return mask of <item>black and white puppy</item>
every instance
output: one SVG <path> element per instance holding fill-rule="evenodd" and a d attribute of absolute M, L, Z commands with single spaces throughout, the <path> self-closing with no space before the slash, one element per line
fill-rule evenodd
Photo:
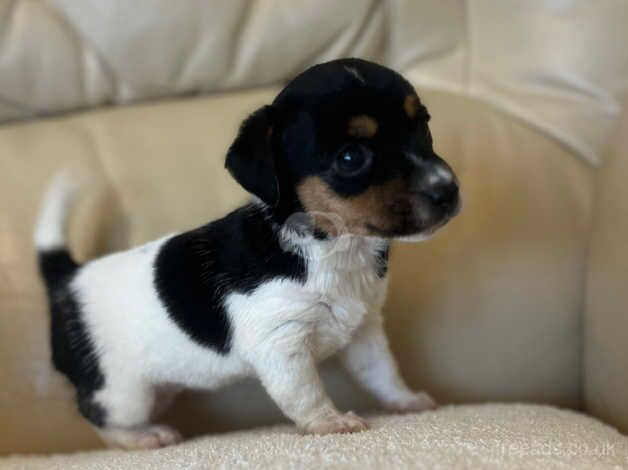
<path fill-rule="evenodd" d="M 381 309 L 386 295 L 388 247 L 392 239 L 422 240 L 446 223 L 459 209 L 458 185 L 451 168 L 433 152 L 427 112 L 411 85 L 395 71 L 363 60 L 343 59 L 312 67 L 290 82 L 271 104 L 254 112 L 243 124 L 226 157 L 226 169 L 254 197 L 254 201 L 207 225 L 79 265 L 68 251 L 65 227 L 73 192 L 67 178 L 53 182 L 42 209 L 35 234 L 41 272 L 47 287 L 51 313 L 52 358 L 55 368 L 64 373 L 76 388 L 79 409 L 109 444 L 130 448 L 153 448 L 181 440 L 175 429 L 149 424 L 163 391 L 184 388 L 214 389 L 246 376 L 257 376 L 280 409 L 304 432 L 321 434 L 364 430 L 368 425 L 358 415 L 338 411 L 323 390 L 316 364 L 337 352 L 348 371 L 389 409 L 415 411 L 435 406 L 427 393 L 410 391 L 399 374 L 382 327 Z"/>

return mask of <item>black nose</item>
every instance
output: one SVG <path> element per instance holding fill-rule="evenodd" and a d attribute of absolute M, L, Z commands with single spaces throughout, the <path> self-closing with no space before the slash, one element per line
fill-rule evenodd
<path fill-rule="evenodd" d="M 458 184 L 454 181 L 440 181 L 440 182 L 430 185 L 422 190 L 421 193 L 431 201 L 436 206 L 446 209 L 450 209 L 458 205 L 459 195 L 459 189 Z"/>

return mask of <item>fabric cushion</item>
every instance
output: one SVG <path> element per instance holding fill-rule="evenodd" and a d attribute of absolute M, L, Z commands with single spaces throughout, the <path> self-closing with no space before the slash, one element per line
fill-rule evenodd
<path fill-rule="evenodd" d="M 453 407 L 416 415 L 372 417 L 370 430 L 353 435 L 299 436 L 292 427 L 286 426 L 204 437 L 162 450 L 128 452 L 115 450 L 44 457 L 13 457 L 0 460 L 2 470 L 64 470 L 71 468 L 98 470 L 126 468 L 141 469 L 207 468 L 226 469 L 248 468 L 303 469 L 339 468 L 356 470 L 390 468 L 469 470 L 561 469 L 580 470 L 607 470 L 624 468 L 628 458 L 628 439 L 611 428 L 583 415 L 550 407 L 513 405 L 486 405 Z"/>

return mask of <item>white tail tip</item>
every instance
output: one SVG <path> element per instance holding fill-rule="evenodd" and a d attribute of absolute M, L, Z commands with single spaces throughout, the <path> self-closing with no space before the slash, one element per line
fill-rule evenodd
<path fill-rule="evenodd" d="M 53 178 L 45 194 L 36 224 L 34 235 L 34 241 L 36 248 L 40 251 L 48 251 L 62 248 L 67 246 L 67 238 L 66 228 L 68 216 L 71 208 L 72 199 L 78 188 L 76 182 L 66 170 Z"/>

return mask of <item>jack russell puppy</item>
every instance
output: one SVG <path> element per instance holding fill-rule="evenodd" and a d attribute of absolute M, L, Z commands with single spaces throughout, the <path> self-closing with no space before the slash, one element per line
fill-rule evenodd
<path fill-rule="evenodd" d="M 154 448 L 174 444 L 182 439 L 175 429 L 150 423 L 160 400 L 182 388 L 215 389 L 247 376 L 256 376 L 285 415 L 304 433 L 324 434 L 363 431 L 368 424 L 354 413 L 338 411 L 324 391 L 316 363 L 337 353 L 351 374 L 388 409 L 418 412 L 436 406 L 427 393 L 411 391 L 401 377 L 385 337 L 381 312 L 387 289 L 387 260 L 391 240 L 424 240 L 460 210 L 459 187 L 452 169 L 434 153 L 428 124 L 429 116 L 412 86 L 401 75 L 385 67 L 359 59 L 344 59 L 313 66 L 291 81 L 270 104 L 259 109 L 244 121 L 226 157 L 225 167 L 240 185 L 254 196 L 252 202 L 195 230 L 163 237 L 148 244 L 78 265 L 69 253 L 65 228 L 74 191 L 68 177 L 54 180 L 45 199 L 34 235 L 41 273 L 50 299 L 52 363 L 75 386 L 78 409 L 109 445 L 130 448 Z"/>

